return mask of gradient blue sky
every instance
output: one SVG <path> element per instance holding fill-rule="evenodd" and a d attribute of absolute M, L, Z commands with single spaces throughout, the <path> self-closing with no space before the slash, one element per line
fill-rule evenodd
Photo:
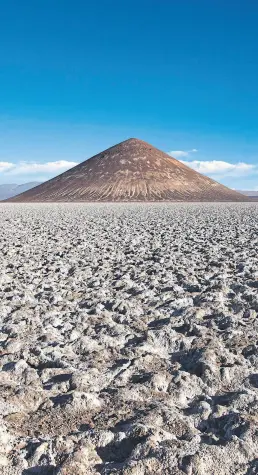
<path fill-rule="evenodd" d="M 130 137 L 139 137 L 168 152 L 173 151 L 175 155 L 197 169 L 232 187 L 242 189 L 258 189 L 258 2 L 254 0 L 177 0 L 101 0 L 97 1 L 77 0 L 9 0 L 0 4 L 0 183 L 21 183 L 34 180 L 44 180 L 112 145 Z"/>

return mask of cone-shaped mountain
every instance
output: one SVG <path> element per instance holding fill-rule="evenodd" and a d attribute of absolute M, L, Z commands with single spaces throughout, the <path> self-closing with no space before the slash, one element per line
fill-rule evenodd
<path fill-rule="evenodd" d="M 56 177 L 7 201 L 30 202 L 43 202 L 116 201 L 248 201 L 248 198 L 236 192 L 193 170 L 174 158 L 143 141 L 133 138 L 116 145 L 98 154 Z"/>

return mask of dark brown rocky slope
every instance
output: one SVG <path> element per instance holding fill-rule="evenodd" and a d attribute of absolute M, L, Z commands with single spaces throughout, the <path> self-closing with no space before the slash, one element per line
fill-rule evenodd
<path fill-rule="evenodd" d="M 193 170 L 174 158 L 143 141 L 132 138 L 114 146 L 89 159 L 60 175 L 46 182 L 11 199 L 8 201 L 27 202 L 59 202 L 88 201 L 214 201 L 248 201 L 248 197 L 236 192 Z"/>

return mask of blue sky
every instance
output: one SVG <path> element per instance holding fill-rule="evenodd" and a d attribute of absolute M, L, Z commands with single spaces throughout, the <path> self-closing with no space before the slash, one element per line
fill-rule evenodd
<path fill-rule="evenodd" d="M 116 143 L 131 137 L 137 137 L 147 141 L 167 152 L 171 152 L 194 168 L 234 188 L 258 190 L 258 3 L 254 0 L 229 1 L 215 0 L 129 0 L 101 0 L 93 2 L 85 0 L 9 0 L 0 4 L 0 183 L 19 183 L 50 178 L 67 168 Z"/>

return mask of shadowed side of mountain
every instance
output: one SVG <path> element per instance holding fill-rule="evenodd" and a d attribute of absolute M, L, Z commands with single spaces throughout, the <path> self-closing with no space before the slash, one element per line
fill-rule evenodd
<path fill-rule="evenodd" d="M 193 170 L 174 158 L 145 142 L 133 138 L 120 143 L 100 153 L 58 176 L 32 189 L 7 201 L 28 202 L 102 202 L 173 201 L 248 201 L 248 197 L 228 188 Z"/>

